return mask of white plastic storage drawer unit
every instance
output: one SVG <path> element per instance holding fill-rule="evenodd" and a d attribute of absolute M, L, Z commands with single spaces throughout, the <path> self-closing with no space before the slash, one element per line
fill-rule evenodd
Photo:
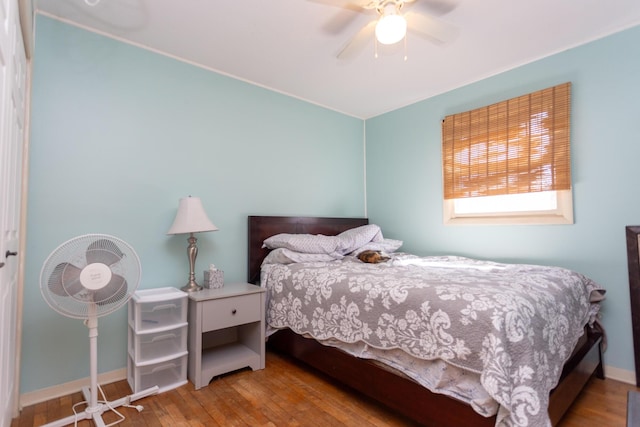
<path fill-rule="evenodd" d="M 187 350 L 171 358 L 167 358 L 160 360 L 155 360 L 150 363 L 136 365 L 131 357 L 128 358 L 128 382 L 134 394 L 157 385 L 159 387 L 158 394 L 183 385 L 187 383 Z"/>
<path fill-rule="evenodd" d="M 188 324 L 185 322 L 175 326 L 171 325 L 163 328 L 137 333 L 130 326 L 128 336 L 128 350 L 129 356 L 133 358 L 134 363 L 138 364 L 142 364 L 156 359 L 163 358 L 183 352 L 187 347 Z"/>
<path fill-rule="evenodd" d="M 183 323 L 187 322 L 187 294 L 175 288 L 161 288 L 141 290 L 135 292 L 129 304 L 129 323 L 137 333 Z"/>
<path fill-rule="evenodd" d="M 140 391 L 158 385 L 160 393 L 187 383 L 187 350 L 188 328 L 187 318 L 188 302 L 187 294 L 175 288 L 168 287 L 136 291 L 129 302 L 128 361 L 128 382 L 135 394 Z"/>

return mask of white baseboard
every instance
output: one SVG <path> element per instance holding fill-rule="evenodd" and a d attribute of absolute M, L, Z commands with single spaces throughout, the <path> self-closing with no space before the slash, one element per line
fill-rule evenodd
<path fill-rule="evenodd" d="M 85 378 L 46 388 L 26 393 L 20 395 L 19 400 L 19 406 L 20 410 L 25 407 L 56 398 L 69 395 L 79 391 L 85 386 L 90 386 L 90 377 Z M 98 384 L 107 384 L 125 379 L 127 378 L 127 368 L 120 369 L 104 373 L 98 375 Z"/>
<path fill-rule="evenodd" d="M 626 383 L 635 385 L 636 383 L 635 371 L 631 371 L 613 367 L 611 366 L 605 365 L 604 369 L 606 378 L 615 380 Z"/>

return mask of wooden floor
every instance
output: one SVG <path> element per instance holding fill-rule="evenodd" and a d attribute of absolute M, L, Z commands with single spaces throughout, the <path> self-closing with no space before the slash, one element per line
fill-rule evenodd
<path fill-rule="evenodd" d="M 275 353 L 267 352 L 266 369 L 253 372 L 249 370 L 240 371 L 214 380 L 209 386 L 196 391 L 191 383 L 167 392 L 136 401 L 145 407 L 142 412 L 129 408 L 119 409 L 127 419 L 117 426 L 155 427 L 214 426 L 414 426 L 408 420 L 355 393 L 341 388 L 331 381 Z M 559 427 L 624 427 L 626 423 L 627 390 L 640 390 L 633 386 L 611 380 L 593 379 L 562 421 Z M 24 408 L 20 416 L 12 422 L 11 427 L 33 427 L 54 421 L 72 414 L 72 405 L 83 400 L 79 392 L 72 395 L 55 399 Z M 132 393 L 125 380 L 102 386 L 109 399 L 114 400 Z M 104 421 L 108 424 L 116 419 L 112 413 L 105 413 Z M 78 426 L 92 426 L 93 422 L 85 421 L 78 422 Z M 79 406 L 79 411 L 84 411 L 84 406 Z"/>

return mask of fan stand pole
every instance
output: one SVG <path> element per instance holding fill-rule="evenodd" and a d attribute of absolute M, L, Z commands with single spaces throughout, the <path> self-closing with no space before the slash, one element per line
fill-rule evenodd
<path fill-rule="evenodd" d="M 89 305 L 89 317 L 86 322 L 89 329 L 90 351 L 90 387 L 83 387 L 82 392 L 88 405 L 83 412 L 44 425 L 43 427 L 61 427 L 76 423 L 78 421 L 86 419 L 92 419 L 97 427 L 106 427 L 101 415 L 106 411 L 114 409 L 121 406 L 128 405 L 134 401 L 157 393 L 159 388 L 156 386 L 111 402 L 103 403 L 98 403 L 98 396 L 97 339 L 98 335 L 96 310 L 95 305 Z M 142 406 L 136 406 L 137 411 L 143 410 Z"/>
<path fill-rule="evenodd" d="M 96 425 L 100 427 L 105 426 L 101 416 L 104 411 L 101 405 L 98 404 L 98 386 L 97 375 L 98 377 L 97 360 L 98 353 L 97 350 L 97 339 L 98 335 L 97 322 L 97 318 L 95 314 L 95 304 L 91 304 L 89 309 L 90 313 L 87 323 L 89 330 L 90 352 L 90 387 L 88 393 L 85 386 L 82 391 L 89 405 L 85 410 L 86 413 L 92 417 Z"/>

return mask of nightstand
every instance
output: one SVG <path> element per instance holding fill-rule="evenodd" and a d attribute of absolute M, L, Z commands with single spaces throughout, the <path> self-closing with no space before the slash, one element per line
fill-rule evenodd
<path fill-rule="evenodd" d="M 265 289 L 248 283 L 225 284 L 222 288 L 212 289 L 205 288 L 199 291 L 189 293 L 188 312 L 188 378 L 194 385 L 196 390 L 208 385 L 213 377 L 249 366 L 252 370 L 265 369 L 265 336 L 264 317 Z"/>

